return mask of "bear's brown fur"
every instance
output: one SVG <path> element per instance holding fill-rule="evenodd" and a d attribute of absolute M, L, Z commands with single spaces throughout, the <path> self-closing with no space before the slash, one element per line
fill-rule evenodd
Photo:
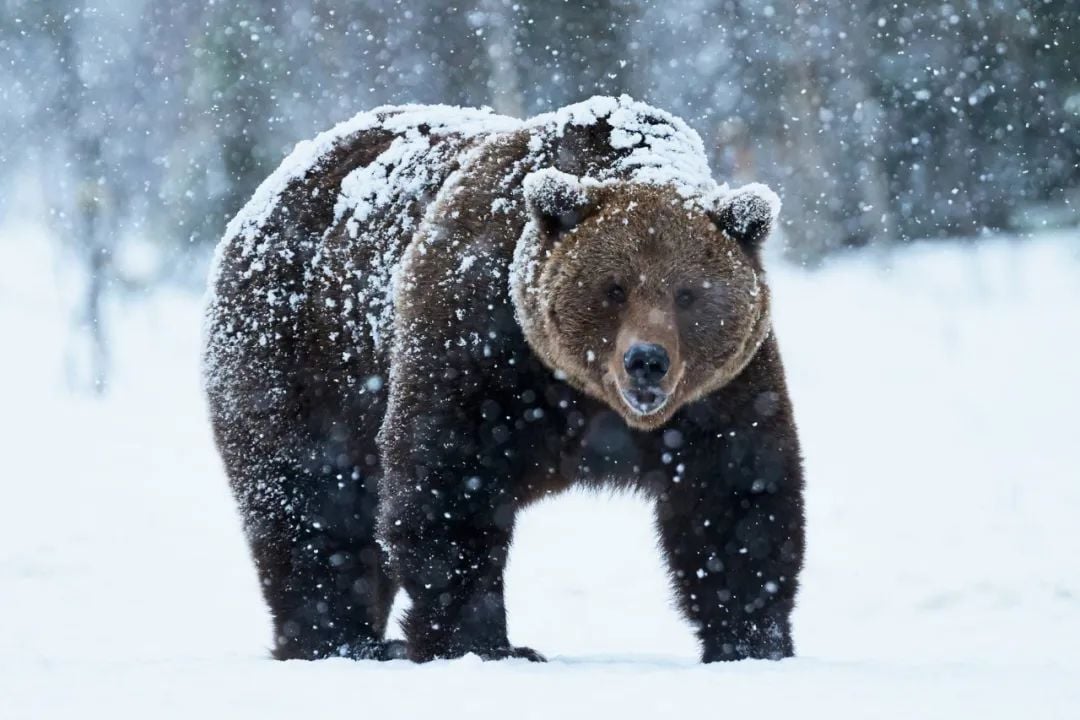
<path fill-rule="evenodd" d="M 275 657 L 436 658 L 475 652 L 485 658 L 540 656 L 507 641 L 501 577 L 517 511 L 529 502 L 578 482 L 639 487 L 655 498 L 660 535 L 683 611 L 701 638 L 704 661 L 791 655 L 790 622 L 803 546 L 801 463 L 758 250 L 776 214 L 772 193 L 758 186 L 731 191 L 711 181 L 698 137 L 677 119 L 627 98 L 598 98 L 527 122 L 443 106 L 387 108 L 359 116 L 297 150 L 230 226 L 217 257 L 207 315 L 206 376 L 214 428 L 275 623 Z M 404 646 L 383 641 L 389 605 L 399 586 L 411 596 Z"/>

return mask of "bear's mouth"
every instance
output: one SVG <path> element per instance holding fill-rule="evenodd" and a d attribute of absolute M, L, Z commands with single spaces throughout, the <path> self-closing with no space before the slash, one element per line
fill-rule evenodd
<path fill-rule="evenodd" d="M 631 411 L 640 416 L 646 416 L 656 413 L 665 406 L 670 396 L 667 392 L 656 386 L 636 386 L 628 389 L 620 389 L 620 394 L 624 403 L 628 406 Z"/>

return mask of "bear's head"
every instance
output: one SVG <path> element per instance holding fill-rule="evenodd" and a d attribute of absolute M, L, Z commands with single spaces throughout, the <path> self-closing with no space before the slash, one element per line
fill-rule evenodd
<path fill-rule="evenodd" d="M 769 333 L 769 292 L 762 277 L 759 248 L 771 229 L 779 205 L 775 195 L 763 185 L 752 185 L 720 194 L 713 200 L 688 202 L 673 187 L 631 182 L 597 182 L 578 178 L 554 169 L 544 169 L 527 176 L 523 189 L 530 218 L 516 251 L 512 287 L 517 316 L 532 348 L 550 368 L 580 390 L 606 402 L 633 427 L 649 430 L 663 425 L 681 407 L 725 385 L 745 367 Z"/>

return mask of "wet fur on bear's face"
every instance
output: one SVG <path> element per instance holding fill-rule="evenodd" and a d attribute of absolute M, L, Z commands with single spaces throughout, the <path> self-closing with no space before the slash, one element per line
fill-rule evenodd
<path fill-rule="evenodd" d="M 722 387 L 745 367 L 769 332 L 769 297 L 757 251 L 772 221 L 760 198 L 736 194 L 709 211 L 688 203 L 670 187 L 635 184 L 558 187 L 558 177 L 545 188 L 525 188 L 534 218 L 519 246 L 519 262 L 531 263 L 515 299 L 530 344 L 543 360 L 573 385 L 608 404 L 633 427 L 648 430 L 664 425 L 680 407 Z M 767 215 L 765 224 L 747 221 Z"/>

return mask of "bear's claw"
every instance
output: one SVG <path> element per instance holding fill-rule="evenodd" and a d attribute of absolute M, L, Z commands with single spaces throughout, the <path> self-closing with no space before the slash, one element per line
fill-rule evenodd
<path fill-rule="evenodd" d="M 385 641 L 380 660 L 402 660 L 407 659 L 407 643 L 403 640 L 394 639 Z"/>
<path fill-rule="evenodd" d="M 371 660 L 382 661 L 402 659 L 407 659 L 407 646 L 405 641 L 396 639 L 381 641 L 366 641 L 350 646 L 343 647 L 339 652 L 343 656 L 356 660 Z"/>
<path fill-rule="evenodd" d="M 528 647 L 521 646 L 517 647 L 511 646 L 506 647 L 502 647 L 479 653 L 479 657 L 485 661 L 509 659 L 525 659 L 531 662 L 547 662 L 546 658 L 538 652 Z"/>

